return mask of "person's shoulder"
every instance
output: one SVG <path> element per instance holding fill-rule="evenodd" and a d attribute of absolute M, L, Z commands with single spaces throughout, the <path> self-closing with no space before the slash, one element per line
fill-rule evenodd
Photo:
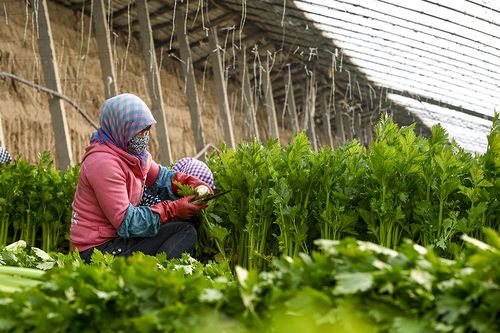
<path fill-rule="evenodd" d="M 87 159 L 91 160 L 96 162 L 107 163 L 120 160 L 120 156 L 119 156 L 115 154 L 111 151 L 101 150 L 102 151 L 97 151 L 87 157 Z"/>
<path fill-rule="evenodd" d="M 100 169 L 105 169 L 112 168 L 121 164 L 120 157 L 115 155 L 112 151 L 104 150 L 98 150 L 86 155 L 82 162 L 82 166 L 86 168 L 93 169 L 97 169 L 97 171 Z"/>
<path fill-rule="evenodd" d="M 91 181 L 102 181 L 105 179 L 113 179 L 122 178 L 125 174 L 123 162 L 116 156 L 112 154 L 106 152 L 100 151 L 90 155 L 82 162 L 81 167 L 81 172 L 85 177 Z"/>

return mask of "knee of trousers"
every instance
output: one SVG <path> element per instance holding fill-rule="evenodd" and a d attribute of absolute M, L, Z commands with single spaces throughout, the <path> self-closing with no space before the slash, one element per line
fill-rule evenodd
<path fill-rule="evenodd" d="M 195 227 L 195 226 L 190 223 L 185 223 L 183 227 L 185 228 L 185 232 L 188 234 L 192 234 L 196 241 L 197 237 L 197 231 Z"/>

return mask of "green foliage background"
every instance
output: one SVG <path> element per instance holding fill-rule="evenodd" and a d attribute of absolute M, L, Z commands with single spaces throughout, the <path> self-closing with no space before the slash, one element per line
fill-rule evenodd
<path fill-rule="evenodd" d="M 208 162 L 214 172 L 216 185 L 221 189 L 233 189 L 230 193 L 213 202 L 203 215 L 202 232 L 202 252 L 220 252 L 235 265 L 265 269 L 271 259 L 282 254 L 295 256 L 300 252 L 308 253 L 315 239 L 340 239 L 352 235 L 393 249 L 405 239 L 411 239 L 425 246 L 432 246 L 439 255 L 451 257 L 461 251 L 462 246 L 457 240 L 463 233 L 483 240 L 483 227 L 500 229 L 500 122 L 497 114 L 494 119 L 487 152 L 482 155 L 467 153 L 454 142 L 449 142 L 447 132 L 439 125 L 434 126 L 430 138 L 416 137 L 413 126 L 400 128 L 387 116 L 376 125 L 376 139 L 365 149 L 355 139 L 336 149 L 324 147 L 318 152 L 313 151 L 304 133 L 298 134 L 290 145 L 282 149 L 276 141 L 270 141 L 263 147 L 259 142 L 241 143 L 234 149 L 223 149 L 221 153 L 213 155 Z"/>
<path fill-rule="evenodd" d="M 186 255 L 182 259 L 166 260 L 165 256 L 151 257 L 138 253 L 128 259 L 95 253 L 90 265 L 84 264 L 76 254 L 56 254 L 51 257 L 32 248 L 20 247 L 0 250 L 0 288 L 7 282 L 26 285 L 18 291 L 0 291 L 0 332 L 248 332 L 279 333 L 302 332 L 383 333 L 422 333 L 469 332 L 488 333 L 500 331 L 500 265 L 500 239 L 496 233 L 488 229 L 488 244 L 466 236 L 464 251 L 455 260 L 442 259 L 431 250 L 406 240 L 396 251 L 371 243 L 348 238 L 341 241 L 320 240 L 310 255 L 302 254 L 294 258 L 286 256 L 275 258 L 270 271 L 247 270 L 239 266 L 232 272 L 228 262 L 202 264 Z M 8 267 L 9 274 L 4 273 L 2 264 L 44 268 L 53 267 L 45 271 L 29 270 L 30 275 L 16 267 Z"/>
<path fill-rule="evenodd" d="M 500 332 L 500 265 L 500 240 L 498 236 L 500 213 L 500 120 L 495 115 L 486 153 L 482 155 L 469 154 L 448 139 L 446 131 L 435 125 L 430 138 L 416 137 L 412 126 L 399 128 L 387 116 L 376 125 L 377 138 L 366 148 L 354 140 L 336 149 L 325 147 L 315 152 L 302 132 L 287 147 L 280 147 L 277 141 L 240 143 L 235 149 L 224 149 L 208 159 L 218 190 L 233 189 L 230 193 L 212 201 L 201 217 L 196 260 L 188 256 L 170 261 L 163 256 L 153 257 L 138 254 L 126 259 L 96 252 L 90 265 L 84 264 L 77 253 L 67 253 L 71 206 L 79 171 L 78 166 L 62 172 L 55 169 L 47 152 L 34 166 L 18 158 L 12 164 L 0 166 L 0 245 L 20 239 L 26 240 L 0 249 L 0 332 L 346 332 L 426 333 L 431 332 Z"/>
<path fill-rule="evenodd" d="M 400 128 L 388 117 L 383 117 L 376 126 L 376 139 L 367 147 L 363 147 L 355 139 L 336 149 L 324 146 L 320 151 L 314 151 L 304 133 L 299 133 L 288 146 L 282 147 L 276 141 L 260 142 L 242 142 L 234 149 L 225 148 L 209 157 L 207 161 L 215 176 L 215 183 L 219 190 L 232 189 L 230 193 L 210 202 L 209 208 L 203 211 L 199 228 L 199 240 L 196 256 L 205 260 L 228 260 L 233 268 L 237 265 L 247 268 L 267 269 L 273 259 L 281 255 L 296 256 L 300 253 L 309 253 L 316 239 L 342 239 L 350 235 L 394 249 L 405 239 L 410 239 L 422 245 L 434 247 L 436 253 L 450 258 L 461 251 L 462 245 L 457 240 L 463 233 L 482 240 L 484 227 L 500 230 L 500 122 L 497 114 L 494 119 L 486 153 L 482 155 L 468 153 L 449 140 L 446 131 L 439 125 L 434 126 L 430 138 L 416 136 L 413 126 Z M 39 247 L 47 251 L 69 251 L 68 234 L 71 216 L 71 206 L 79 171 L 78 166 L 64 171 L 55 170 L 49 153 L 43 153 L 37 164 L 32 165 L 19 158 L 9 165 L 0 165 L 0 246 L 22 239 L 30 245 Z"/>
<path fill-rule="evenodd" d="M 79 173 L 79 165 L 64 171 L 58 171 L 54 166 L 50 153 L 46 152 L 40 155 L 38 163 L 33 165 L 18 157 L 10 164 L 0 164 L 0 245 L 5 245 L 21 239 L 33 246 L 37 246 L 47 251 L 68 251 L 69 246 L 68 239 L 69 228 L 71 217 L 71 206 Z"/>

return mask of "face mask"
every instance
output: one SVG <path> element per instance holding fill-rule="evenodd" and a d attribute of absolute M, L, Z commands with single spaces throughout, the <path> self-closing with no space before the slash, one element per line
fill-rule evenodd
<path fill-rule="evenodd" d="M 148 146 L 150 138 L 149 135 L 141 136 L 137 136 L 136 134 L 129 142 L 127 146 L 129 152 L 134 155 L 138 155 L 145 151 Z"/>

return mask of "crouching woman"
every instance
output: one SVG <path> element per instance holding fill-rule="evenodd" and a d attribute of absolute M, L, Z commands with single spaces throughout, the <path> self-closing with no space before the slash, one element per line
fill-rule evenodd
<path fill-rule="evenodd" d="M 128 256 L 136 252 L 142 252 L 149 255 L 164 253 L 170 258 L 179 258 L 183 252 L 192 252 L 197 238 L 196 228 L 188 221 L 207 205 L 192 205 L 193 196 L 179 197 L 177 183 L 188 185 L 193 189 L 199 186 L 209 186 L 198 178 L 184 173 L 167 169 L 153 161 L 147 149 L 150 129 L 156 122 L 149 109 L 142 99 L 132 94 L 121 94 L 105 101 L 101 108 L 99 121 L 101 126 L 92 136 L 81 163 L 80 174 L 72 207 L 73 211 L 70 232 L 71 247 L 77 250 L 85 261 L 89 262 L 92 254 L 95 249 L 118 256 Z M 139 206 L 145 185 L 157 188 L 162 201 L 151 206 Z"/>

